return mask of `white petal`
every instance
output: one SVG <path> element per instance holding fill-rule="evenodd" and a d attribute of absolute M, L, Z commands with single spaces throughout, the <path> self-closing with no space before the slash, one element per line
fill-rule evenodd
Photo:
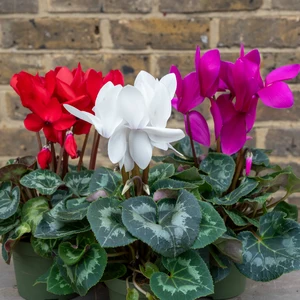
<path fill-rule="evenodd" d="M 109 138 L 113 133 L 117 126 L 119 126 L 122 121 L 122 118 L 120 114 L 118 99 L 119 94 L 122 89 L 122 85 L 115 85 L 108 86 L 106 83 L 105 88 L 105 93 L 100 94 L 102 96 L 97 98 L 96 104 L 94 110 L 96 115 L 101 121 L 103 125 L 103 136 Z M 103 88 L 99 91 L 101 92 Z"/>
<path fill-rule="evenodd" d="M 173 98 L 176 90 L 177 84 L 176 77 L 174 73 L 170 73 L 161 78 L 160 82 L 164 84 L 167 88 L 169 92 L 170 100 Z"/>
<path fill-rule="evenodd" d="M 160 82 L 158 82 L 155 91 L 155 93 L 149 107 L 149 115 L 151 124 L 155 127 L 160 127 L 165 128 L 168 120 L 170 118 L 172 109 L 171 106 L 171 100 L 169 96 L 169 93 L 165 85 Z"/>
<path fill-rule="evenodd" d="M 155 147 L 157 148 L 165 151 L 168 150 L 169 146 L 169 144 L 167 143 L 160 143 L 152 141 L 151 140 L 151 144 Z"/>
<path fill-rule="evenodd" d="M 109 140 L 108 145 L 108 156 L 112 163 L 118 163 L 123 159 L 127 149 L 128 145 L 128 138 L 129 130 L 128 128 L 124 126 L 119 126 L 113 134 Z"/>
<path fill-rule="evenodd" d="M 146 169 L 150 162 L 152 157 L 152 146 L 148 136 L 144 131 L 140 130 L 131 130 L 129 136 L 129 149 L 130 155 L 136 164 L 142 169 Z"/>
<path fill-rule="evenodd" d="M 136 88 L 127 84 L 119 93 L 118 100 L 120 112 L 124 120 L 129 124 L 130 128 L 135 129 L 139 128 L 140 123 L 147 115 L 145 100 L 141 92 Z"/>
<path fill-rule="evenodd" d="M 121 170 L 124 165 L 124 167 L 126 172 L 130 172 L 134 167 L 134 162 L 132 158 L 129 153 L 129 149 L 127 149 L 123 158 L 119 163 L 120 168 Z"/>
<path fill-rule="evenodd" d="M 138 85 L 142 83 L 148 83 L 149 85 L 154 87 L 156 79 L 155 81 L 155 79 L 151 74 L 143 70 L 139 72 L 135 80 L 134 85 L 134 86 Z"/>
<path fill-rule="evenodd" d="M 154 90 L 157 83 L 154 77 L 150 74 L 144 71 L 140 71 L 135 80 L 134 85 L 143 95 L 145 99 L 146 106 L 149 107 L 150 104 L 154 95 Z"/>
<path fill-rule="evenodd" d="M 96 98 L 95 105 L 96 107 L 98 103 L 101 102 L 109 90 L 114 86 L 112 82 L 107 82 L 106 84 L 102 86 L 102 87 L 99 91 L 97 96 Z"/>
<path fill-rule="evenodd" d="M 185 136 L 184 132 L 180 129 L 161 128 L 153 127 L 146 127 L 142 130 L 146 132 L 151 140 L 156 143 L 169 143 L 180 140 L 181 139 Z"/>
<path fill-rule="evenodd" d="M 73 115 L 80 119 L 81 119 L 91 124 L 93 124 L 93 123 L 90 117 L 88 116 L 91 115 L 91 114 L 80 110 L 68 104 L 63 104 L 64 108 Z"/>

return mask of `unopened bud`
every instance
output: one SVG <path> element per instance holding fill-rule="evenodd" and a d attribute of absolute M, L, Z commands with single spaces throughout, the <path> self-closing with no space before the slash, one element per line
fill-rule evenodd
<path fill-rule="evenodd" d="M 247 151 L 246 154 L 245 159 L 246 157 L 246 169 L 245 171 L 247 177 L 250 174 L 252 166 L 252 163 L 253 155 L 251 151 Z"/>
<path fill-rule="evenodd" d="M 144 192 L 148 195 L 150 195 L 150 191 L 149 186 L 148 184 L 143 184 L 143 188 Z"/>
<path fill-rule="evenodd" d="M 130 180 L 127 180 L 124 186 L 122 191 L 122 195 L 124 195 L 134 184 L 132 179 L 128 179 Z"/>

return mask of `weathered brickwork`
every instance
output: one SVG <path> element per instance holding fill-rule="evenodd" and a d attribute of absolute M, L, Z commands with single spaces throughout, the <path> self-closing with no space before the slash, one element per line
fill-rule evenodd
<path fill-rule="evenodd" d="M 179 67 L 183 76 L 194 70 L 194 52 L 196 45 L 200 45 L 202 54 L 209 49 L 218 47 L 224 60 L 235 61 L 239 54 L 240 42 L 244 43 L 246 51 L 252 48 L 259 48 L 261 52 L 261 65 L 263 77 L 279 66 L 287 64 L 300 63 L 300 0 L 294 0 L 115 0 L 0 0 L 0 9 L 0 166 L 11 156 L 18 156 L 36 153 L 35 134 L 24 130 L 23 121 L 28 111 L 21 106 L 18 97 L 9 86 L 10 79 L 13 74 L 24 70 L 33 74 L 43 74 L 48 70 L 59 65 L 65 65 L 72 69 L 80 62 L 83 69 L 94 68 L 105 73 L 112 69 L 119 69 L 124 73 L 126 83 L 132 84 L 139 71 L 143 69 L 159 77 L 169 72 L 170 67 L 173 63 Z M 294 92 L 295 107 L 285 110 L 272 109 L 259 103 L 257 113 L 256 127 L 251 134 L 253 139 L 248 142 L 249 147 L 260 147 L 273 148 L 272 157 L 277 164 L 290 165 L 300 174 L 300 76 L 288 82 Z M 99 164 L 110 165 L 106 157 L 107 140 L 103 139 L 99 147 Z M 198 109 L 209 121 L 209 125 L 213 124 L 210 114 L 210 103 L 206 99 Z M 183 128 L 183 116 L 174 110 L 170 122 L 171 126 Z M 89 140 L 86 154 L 90 154 L 92 138 Z M 78 136 L 78 146 L 82 144 L 83 138 Z"/>

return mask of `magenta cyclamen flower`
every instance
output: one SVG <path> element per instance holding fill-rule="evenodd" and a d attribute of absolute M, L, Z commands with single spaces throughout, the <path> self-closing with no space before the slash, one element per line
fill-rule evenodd
<path fill-rule="evenodd" d="M 187 75 L 182 79 L 180 72 L 177 67 L 173 65 L 170 70 L 170 73 L 174 73 L 176 76 L 177 84 L 176 93 L 175 91 L 177 97 L 173 98 L 172 102 L 172 106 L 178 111 L 184 114 L 185 121 L 185 125 L 186 133 L 194 140 L 201 144 L 206 146 L 210 146 L 210 134 L 208 126 L 206 121 L 202 114 L 197 111 L 193 111 L 193 109 L 204 101 L 204 97 L 200 96 L 200 89 L 198 79 L 196 72 L 192 72 Z"/>
<path fill-rule="evenodd" d="M 240 56 L 235 63 L 225 62 L 221 62 L 220 80 L 219 87 L 227 90 L 231 93 L 219 96 L 215 103 L 212 99 L 211 113 L 214 117 L 216 138 L 220 138 L 223 153 L 230 155 L 235 153 L 241 149 L 248 138 L 247 134 L 252 128 L 255 121 L 258 98 L 260 98 L 265 105 L 275 108 L 287 108 L 293 106 L 293 95 L 287 84 L 281 81 L 296 77 L 300 70 L 300 65 L 290 65 L 279 68 L 271 72 L 266 78 L 265 82 L 262 81 L 260 73 L 260 56 L 259 52 L 256 48 L 244 56 L 244 50 L 242 46 Z"/>

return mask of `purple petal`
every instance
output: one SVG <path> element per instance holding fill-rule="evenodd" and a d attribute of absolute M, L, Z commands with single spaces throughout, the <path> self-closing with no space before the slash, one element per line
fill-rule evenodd
<path fill-rule="evenodd" d="M 183 86 L 182 88 L 183 82 L 182 77 L 179 70 L 178 69 L 175 65 L 172 65 L 170 69 L 170 73 L 174 73 L 176 77 L 177 85 L 176 92 L 175 92 L 178 98 L 182 96 L 182 92 Z"/>
<path fill-rule="evenodd" d="M 195 67 L 196 72 L 198 73 L 200 68 L 200 48 L 198 45 L 196 48 L 194 61 Z"/>
<path fill-rule="evenodd" d="M 289 80 L 296 77 L 299 74 L 300 70 L 300 64 L 295 64 L 291 65 L 288 65 L 280 67 L 274 70 L 267 75 L 265 80 L 266 84 L 267 85 L 268 85 L 274 82 L 285 80 Z"/>
<path fill-rule="evenodd" d="M 185 116 L 185 126 L 187 134 L 195 141 L 205 146 L 209 147 L 210 145 L 210 133 L 208 125 L 205 119 L 199 112 L 195 111 L 188 112 L 188 116 Z M 188 119 L 190 123 L 189 125 L 188 123 Z"/>
<path fill-rule="evenodd" d="M 246 125 L 245 118 L 244 114 L 240 114 L 238 113 L 228 122 L 224 124 L 223 125 L 221 132 L 221 143 L 222 151 L 224 154 L 231 155 L 242 149 L 246 141 Z"/>
<path fill-rule="evenodd" d="M 178 111 L 179 111 L 185 114 L 186 113 L 190 110 L 194 108 L 198 105 L 204 101 L 204 98 L 200 96 L 200 90 L 199 83 L 196 72 L 193 72 L 189 74 L 183 79 L 183 89 L 182 100 L 181 98 L 178 104 Z"/>
<path fill-rule="evenodd" d="M 246 157 L 246 166 L 245 171 L 247 177 L 249 175 L 251 171 L 252 163 L 253 156 L 252 152 L 247 152 Z"/>
<path fill-rule="evenodd" d="M 178 109 L 178 105 L 179 99 L 177 98 L 173 98 L 171 101 L 172 107 L 176 109 L 177 111 Z"/>
<path fill-rule="evenodd" d="M 214 126 L 215 136 L 216 140 L 217 140 L 220 134 L 223 122 L 222 123 L 222 118 L 220 110 L 216 102 L 217 101 L 211 100 L 211 105 L 210 110 L 213 117 L 214 122 Z"/>
<path fill-rule="evenodd" d="M 244 56 L 244 60 L 245 59 L 253 63 L 253 65 L 255 65 L 259 67 L 260 65 L 260 54 L 258 50 L 256 49 L 254 49 L 252 50 Z"/>
<path fill-rule="evenodd" d="M 253 97 L 251 102 L 250 107 L 246 115 L 246 119 L 247 131 L 248 132 L 253 128 L 256 118 L 256 112 L 258 100 L 258 97 Z"/>
<path fill-rule="evenodd" d="M 226 86 L 227 89 L 231 91 L 231 93 L 234 93 L 233 74 L 233 72 L 234 64 L 230 62 L 221 61 L 220 74 L 220 82 L 224 82 Z"/>
<path fill-rule="evenodd" d="M 244 45 L 245 44 L 241 43 L 240 48 L 240 57 L 244 57 Z"/>
<path fill-rule="evenodd" d="M 222 117 L 223 122 L 228 122 L 234 115 L 235 117 L 236 111 L 234 105 L 231 100 L 231 98 L 230 94 L 221 94 L 217 99 L 217 103 L 220 113 Z"/>
<path fill-rule="evenodd" d="M 210 98 L 211 97 L 215 94 L 218 88 L 219 82 L 219 76 L 221 63 L 220 58 L 220 54 L 218 49 L 213 49 L 215 50 L 210 50 L 205 53 L 202 57 L 200 61 L 200 69 L 197 69 L 198 74 L 200 81 L 200 91 L 202 96 Z"/>
<path fill-rule="evenodd" d="M 258 94 L 263 103 L 267 106 L 280 109 L 283 108 L 289 108 L 293 105 L 294 101 L 293 99 L 293 95 L 290 89 L 286 83 L 282 82 L 275 82 L 275 83 L 258 91 Z"/>

